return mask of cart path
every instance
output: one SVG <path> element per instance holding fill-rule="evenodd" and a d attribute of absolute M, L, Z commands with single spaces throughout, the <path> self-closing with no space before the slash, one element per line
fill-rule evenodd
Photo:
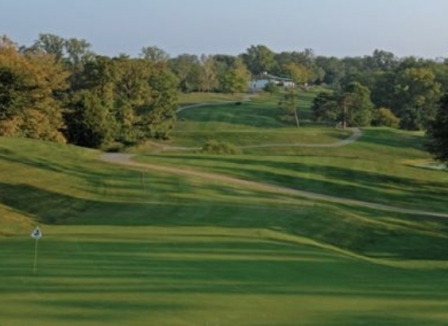
<path fill-rule="evenodd" d="M 268 183 L 246 180 L 211 172 L 204 172 L 196 170 L 159 165 L 147 163 L 141 163 L 132 161 L 133 154 L 113 153 L 106 153 L 101 156 L 101 160 L 110 163 L 123 165 L 125 166 L 182 176 L 194 177 L 212 181 L 219 181 L 225 183 L 231 187 L 245 187 L 255 189 L 255 190 L 288 195 L 314 200 L 339 203 L 344 204 L 375 209 L 384 211 L 424 216 L 448 218 L 448 213 L 442 213 L 411 209 L 369 202 L 329 195 L 326 195 L 274 185 Z"/>

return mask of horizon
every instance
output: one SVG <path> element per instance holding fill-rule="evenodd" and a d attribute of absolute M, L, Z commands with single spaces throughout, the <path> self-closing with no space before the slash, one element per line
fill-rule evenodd
<path fill-rule="evenodd" d="M 0 14 L 0 33 L 6 35 L 18 44 L 28 46 L 42 33 L 55 34 L 65 38 L 73 37 L 87 40 L 95 53 L 111 56 L 117 56 L 122 53 L 137 57 L 142 47 L 157 46 L 174 57 L 184 53 L 199 55 L 204 54 L 217 54 L 238 55 L 245 52 L 251 45 L 265 45 L 276 53 L 312 49 L 316 55 L 341 58 L 348 57 L 361 57 L 371 55 L 376 49 L 391 52 L 398 58 L 413 56 L 419 58 L 432 59 L 448 57 L 448 44 L 444 43 L 444 38 L 448 36 L 448 22 L 443 18 L 448 9 L 448 3 L 443 0 L 397 0 L 393 1 L 379 0 L 374 3 L 361 3 L 355 0 L 324 0 L 314 3 L 304 0 L 279 0 L 275 4 L 267 0 L 244 0 L 236 6 L 216 1 L 194 0 L 183 2 L 172 0 L 131 0 L 127 2 L 99 0 L 92 4 L 87 0 L 79 0 L 75 3 L 61 0 L 45 0 L 38 3 L 30 0 L 4 0 Z"/>

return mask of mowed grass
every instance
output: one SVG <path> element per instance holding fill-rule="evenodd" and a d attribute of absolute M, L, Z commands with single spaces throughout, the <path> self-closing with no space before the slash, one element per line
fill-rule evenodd
<path fill-rule="evenodd" d="M 167 227 L 82 227 L 44 227 L 45 236 L 39 243 L 38 273 L 32 276 L 33 242 L 24 236 L 0 241 L 0 278 L 0 315 L 2 325 L 238 325 L 351 325 L 356 324 L 379 325 L 443 325 L 448 317 L 446 308 L 448 301 L 446 273 L 442 270 L 404 270 L 365 262 L 311 246 L 300 238 L 295 242 L 288 242 L 274 232 L 254 229 Z"/>
<path fill-rule="evenodd" d="M 286 121 L 281 117 L 285 115 L 277 108 L 281 95 L 273 95 L 261 94 L 251 98 L 248 102 L 217 103 L 209 106 L 202 106 L 181 111 L 178 116 L 178 122 L 175 129 L 171 134 L 171 141 L 167 144 L 175 146 L 192 147 L 200 147 L 210 140 L 226 141 L 240 147 L 273 144 L 318 144 L 333 143 L 349 136 L 351 132 L 333 128 L 324 129 L 310 123 L 311 115 L 311 104 L 316 92 L 300 92 L 299 99 L 299 110 L 303 128 L 296 128 L 294 121 Z M 205 97 L 203 101 L 207 102 Z"/>
<path fill-rule="evenodd" d="M 0 273 L 0 325 L 327 325 L 444 325 L 448 319 L 448 282 L 446 278 L 448 253 L 448 219 L 401 214 L 329 202 L 308 200 L 295 195 L 199 177 L 175 175 L 143 169 L 132 169 L 99 162 L 99 152 L 74 147 L 27 140 L 0 138 Z M 429 159 L 422 149 L 422 135 L 386 129 L 368 129 L 358 143 L 336 149 L 286 148 L 252 149 L 242 156 L 210 156 L 195 154 L 170 154 L 143 156 L 139 160 L 175 166 L 184 169 L 208 170 L 266 183 L 348 197 L 446 212 L 446 172 L 415 168 L 412 162 Z M 40 224 L 45 237 L 40 240 L 37 275 L 33 276 L 34 241 L 28 236 L 35 224 Z"/>
<path fill-rule="evenodd" d="M 423 146 L 424 139 L 422 133 L 408 132 L 384 128 L 367 128 L 359 141 L 348 146 L 332 148 L 318 148 L 300 147 L 300 144 L 331 144 L 348 137 L 351 132 L 333 128 L 311 126 L 307 121 L 304 127 L 299 129 L 289 126 L 280 119 L 280 113 L 277 107 L 279 96 L 261 95 L 242 105 L 227 104 L 189 109 L 180 113 L 181 120 L 173 133 L 173 144 L 190 147 L 200 147 L 210 139 L 230 142 L 237 146 L 243 147 L 243 156 L 222 157 L 193 154 L 177 154 L 150 156 L 151 162 L 209 170 L 251 180 L 256 180 L 297 189 L 384 204 L 442 212 L 446 212 L 448 207 L 444 201 L 448 194 L 448 175 L 443 171 L 434 171 L 417 167 L 423 162 L 431 161 Z M 300 93 L 300 115 L 311 119 L 311 104 L 316 91 Z M 270 145 L 274 146 L 257 148 L 256 145 Z"/>

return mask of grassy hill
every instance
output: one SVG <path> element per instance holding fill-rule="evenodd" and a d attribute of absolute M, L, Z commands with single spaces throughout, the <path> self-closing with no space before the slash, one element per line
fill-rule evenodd
<path fill-rule="evenodd" d="M 0 138 L 0 325 L 280 325 L 444 325 L 447 319 L 448 289 L 448 219 L 417 214 L 405 214 L 320 199 L 308 199 L 296 193 L 280 191 L 263 185 L 272 185 L 422 210 L 446 212 L 447 172 L 418 169 L 413 163 L 429 160 L 422 148 L 422 135 L 386 129 L 367 129 L 358 143 L 338 148 L 311 148 L 289 147 L 244 150 L 246 155 L 218 156 L 177 152 L 137 157 L 142 162 L 235 177 L 256 182 L 252 184 L 233 183 L 225 179 L 153 170 L 149 167 L 134 168 L 101 162 L 99 152 L 75 147 L 20 139 Z M 234 110 L 225 126 L 236 126 L 235 132 L 261 128 L 272 129 L 272 138 L 289 128 L 235 123 L 241 116 Z M 184 128 L 208 126 L 204 108 L 185 112 Z M 37 275 L 33 275 L 34 243 L 29 234 L 36 223 L 40 225 L 44 236 L 39 242 Z M 261 116 L 269 116 L 268 106 L 254 102 L 243 108 L 251 112 L 266 110 Z M 308 127 L 324 142 L 332 141 L 323 129 Z M 333 137 L 334 142 L 344 137 L 343 133 Z M 263 141 L 258 136 L 246 141 Z M 191 136 L 187 143 L 196 144 Z"/>

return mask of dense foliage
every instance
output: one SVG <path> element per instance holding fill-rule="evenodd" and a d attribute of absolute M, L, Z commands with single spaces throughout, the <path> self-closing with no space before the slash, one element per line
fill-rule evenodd
<path fill-rule="evenodd" d="M 427 136 L 428 140 L 427 145 L 428 150 L 433 154 L 435 158 L 444 163 L 448 166 L 448 95 L 445 95 L 441 100 L 435 115 L 435 117 L 429 124 L 427 131 Z"/>
<path fill-rule="evenodd" d="M 16 45 L 4 35 L 0 40 L 0 134 L 66 142 L 89 147 L 102 147 L 109 144 L 133 145 L 149 138 L 167 139 L 176 119 L 178 92 L 209 91 L 231 93 L 247 92 L 250 79 L 267 73 L 290 78 L 305 89 L 313 85 L 324 85 L 326 91 L 317 96 L 312 107 L 315 121 L 345 126 L 387 126 L 413 130 L 434 129 L 439 99 L 448 89 L 448 60 L 430 60 L 411 57 L 398 58 L 392 53 L 376 49 L 371 56 L 341 58 L 318 56 L 310 49 L 298 51 L 276 53 L 264 45 L 252 45 L 243 53 L 237 56 L 219 54 L 203 55 L 182 54 L 174 57 L 156 46 L 143 47 L 138 59 L 122 54 L 113 58 L 94 54 L 88 41 L 74 38 L 67 39 L 51 34 L 41 34 L 30 47 Z M 294 114 L 294 96 L 285 94 L 279 108 Z M 273 94 L 281 90 L 269 83 L 265 90 Z M 297 111 L 294 117 L 298 125 Z"/>

